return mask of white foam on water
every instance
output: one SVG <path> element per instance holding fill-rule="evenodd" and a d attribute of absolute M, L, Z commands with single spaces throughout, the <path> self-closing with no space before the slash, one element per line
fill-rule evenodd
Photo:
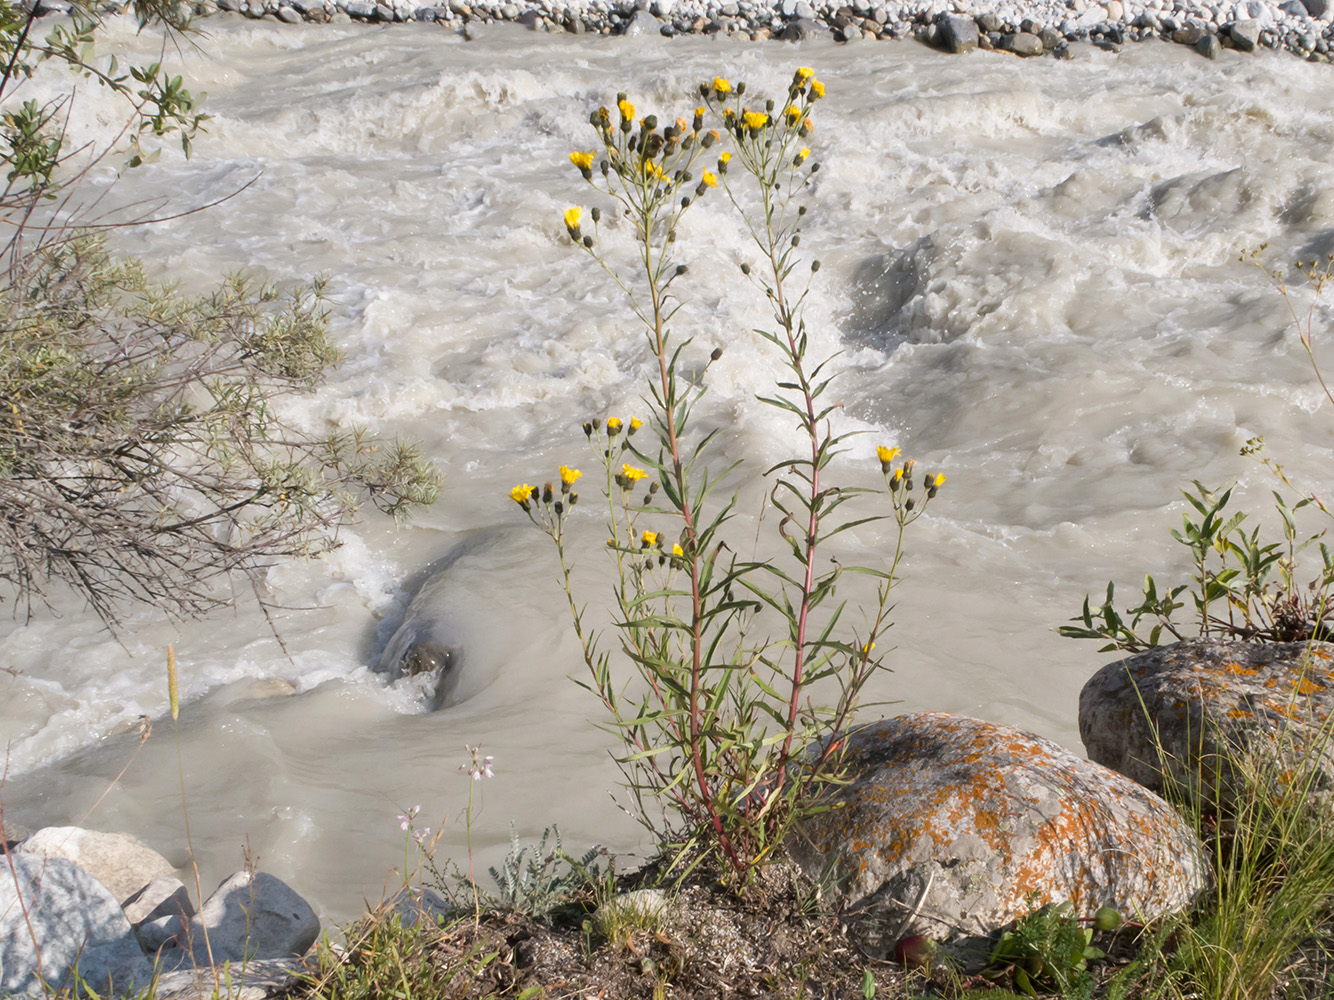
<path fill-rule="evenodd" d="M 565 678 L 585 670 L 567 625 L 552 553 L 504 494 L 515 482 L 550 479 L 561 462 L 594 468 L 578 423 L 593 416 L 642 414 L 648 350 L 612 285 L 564 239 L 561 211 L 595 200 L 566 157 L 591 145 L 587 114 L 625 88 L 642 112 L 688 113 L 695 83 L 723 73 L 758 92 L 783 90 L 796 64 L 814 66 L 830 93 L 817 108 L 811 209 L 801 248 L 824 263 L 807 304 L 814 357 L 840 353 L 838 430 L 861 431 L 828 474 L 862 486 L 876 482 L 875 444 L 893 443 L 950 479 L 931 515 L 912 527 L 889 663 L 869 697 L 1013 722 L 1077 747 L 1075 705 L 1080 685 L 1106 656 L 1051 632 L 1115 577 L 1129 595 L 1144 573 L 1185 575 L 1167 534 L 1186 508 L 1177 491 L 1195 477 L 1263 504 L 1273 481 L 1237 450 L 1256 433 L 1291 470 L 1328 468 L 1328 410 L 1277 294 L 1239 254 L 1266 241 L 1276 262 L 1334 249 L 1327 72 L 1284 56 L 1201 58 L 1179 47 L 1142 45 L 1069 62 L 946 56 L 915 45 L 743 44 L 720 38 L 594 39 L 499 30 L 466 45 L 436 28 L 335 26 L 293 32 L 220 19 L 183 69 L 214 115 L 190 162 L 175 153 L 125 177 L 104 202 L 184 210 L 253 184 L 212 210 L 114 237 L 189 289 L 243 266 L 286 285 L 328 274 L 333 333 L 347 358 L 322 390 L 284 405 L 302 427 L 356 423 L 421 440 L 448 477 L 440 504 L 404 528 L 370 515 L 326 559 L 272 568 L 264 583 L 287 654 L 251 602 L 206 622 L 172 626 L 135 611 L 117 645 L 78 605 L 7 626 L 0 723 L 12 743 L 6 817 L 29 825 L 79 820 L 136 749 L 138 715 L 151 717 L 155 732 L 89 824 L 132 831 L 175 858 L 183 857 L 176 751 L 165 709 L 164 646 L 175 643 L 182 675 L 181 759 L 206 882 L 239 868 L 241 842 L 335 919 L 349 919 L 404 855 L 396 814 L 420 801 L 423 826 L 447 817 L 441 851 L 464 858 L 465 742 L 498 758 L 473 835 L 481 868 L 505 849 L 510 818 L 527 837 L 558 820 L 567 844 L 635 848 L 641 835 L 607 797 L 616 780 L 594 701 Z M 676 323 L 694 370 L 720 345 L 698 413 L 701 427 L 719 428 L 718 461 L 741 461 L 737 548 L 753 546 L 761 471 L 800 443 L 788 418 L 754 400 L 783 369 L 754 329 L 769 321 L 738 268 L 753 257 L 743 230 L 716 192 L 691 209 L 679 231 L 690 296 Z M 465 643 L 463 701 L 429 714 L 421 681 L 387 686 L 371 669 L 422 579 L 438 580 L 433 614 Z M 608 591 L 593 487 L 569 528 L 578 554 L 574 582 L 595 613 Z M 864 525 L 829 546 L 841 561 L 882 565 L 894 543 L 885 525 Z M 90 91 L 95 120 L 74 134 L 104 142 L 117 119 L 114 103 Z M 151 42 L 114 27 L 110 45 L 149 54 Z M 630 253 L 610 216 L 602 244 L 616 260 Z"/>

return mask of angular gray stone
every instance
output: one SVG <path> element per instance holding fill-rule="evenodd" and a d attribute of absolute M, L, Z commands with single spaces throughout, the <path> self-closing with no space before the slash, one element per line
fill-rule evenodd
<path fill-rule="evenodd" d="M 40 953 L 42 974 L 52 990 L 74 989 L 76 976 L 103 995 L 132 992 L 147 985 L 154 973 L 116 899 L 101 883 L 68 859 L 16 852 L 0 859 L 0 996 L 44 994 L 36 960 Z"/>
<path fill-rule="evenodd" d="M 919 933 L 943 942 L 945 953 L 967 971 L 985 963 L 989 934 L 1042 905 L 1070 900 L 1081 918 L 1106 905 L 1149 919 L 1185 907 L 1208 881 L 1208 865 L 1194 833 L 1167 803 L 1136 783 L 1047 740 L 1015 728 L 942 713 L 916 713 L 874 723 L 848 734 L 842 761 L 852 781 L 831 796 L 832 809 L 805 820 L 788 840 L 794 861 L 829 888 L 830 902 L 852 915 L 859 943 L 872 957 L 888 957 L 899 939 Z"/>
<path fill-rule="evenodd" d="M 1250 52 L 1254 50 L 1258 43 L 1261 26 L 1259 21 L 1252 19 L 1234 21 L 1229 27 L 1229 35 L 1235 48 L 1244 52 Z"/>
<path fill-rule="evenodd" d="M 1175 29 L 1171 35 L 1173 41 L 1178 44 L 1192 46 L 1197 45 L 1205 35 L 1204 29 L 1196 25 L 1187 25 L 1187 26 Z"/>
<path fill-rule="evenodd" d="M 128 897 L 122 904 L 122 909 L 130 923 L 134 925 L 170 914 L 181 914 L 188 918 L 194 915 L 195 909 L 184 884 L 174 878 L 156 878 Z"/>
<path fill-rule="evenodd" d="M 163 856 L 128 834 L 99 832 L 71 826 L 41 828 L 24 840 L 18 850 L 40 856 L 64 858 L 76 864 L 100 882 L 119 900 L 124 900 L 155 878 L 175 878 L 175 869 Z"/>
<path fill-rule="evenodd" d="M 642 9 L 637 11 L 625 26 L 623 33 L 627 36 L 659 35 L 662 23 L 647 10 Z"/>
<path fill-rule="evenodd" d="M 1247 779 L 1227 763 L 1240 757 L 1270 762 L 1271 770 L 1311 776 L 1314 791 L 1321 796 L 1334 792 L 1334 746 L 1320 736 L 1334 712 L 1334 643 L 1246 643 L 1194 640 L 1153 649 L 1104 666 L 1084 685 L 1079 702 L 1079 730 L 1090 757 L 1157 791 L 1168 781 L 1187 794 L 1225 802 L 1249 793 Z M 1162 743 L 1166 767 L 1155 748 L 1153 732 Z"/>
<path fill-rule="evenodd" d="M 189 969 L 165 973 L 159 977 L 154 994 L 154 1000 L 264 1000 L 268 998 L 289 996 L 301 975 L 310 973 L 299 959 L 271 959 L 255 961 L 221 970 L 215 987 L 212 970 L 207 968 Z"/>
<path fill-rule="evenodd" d="M 284 4 L 279 7 L 276 15 L 277 19 L 285 23 L 293 24 L 302 22 L 303 18 L 301 14 L 291 6 Z"/>
<path fill-rule="evenodd" d="M 809 18 L 798 17 L 791 21 L 782 29 L 781 38 L 788 41 L 801 41 L 809 38 L 829 36 L 831 33 L 829 27 L 820 21 Z"/>
<path fill-rule="evenodd" d="M 212 958 L 213 964 L 275 958 L 301 957 L 318 938 L 321 922 L 307 902 L 277 877 L 263 872 L 251 873 L 242 871 L 235 874 L 223 882 L 186 926 L 183 941 L 164 943 L 158 952 L 159 967 L 174 970 L 185 964 L 204 965 Z"/>
<path fill-rule="evenodd" d="M 1000 48 L 1020 56 L 1030 57 L 1043 55 L 1045 49 L 1042 41 L 1038 36 L 1025 32 L 1002 35 Z"/>
<path fill-rule="evenodd" d="M 1221 44 L 1217 36 L 1211 33 L 1205 33 L 1195 45 L 1195 50 L 1207 58 L 1212 59 L 1217 59 L 1221 53 Z"/>
<path fill-rule="evenodd" d="M 979 35 L 977 23 L 973 18 L 961 15 L 943 14 L 938 21 L 939 29 L 939 40 L 942 48 L 949 52 L 959 54 L 973 50 L 977 47 Z"/>
<path fill-rule="evenodd" d="M 1327 19 L 1331 18 L 1331 12 L 1334 8 L 1332 8 L 1330 0 L 1302 0 L 1310 17 L 1316 19 Z"/>

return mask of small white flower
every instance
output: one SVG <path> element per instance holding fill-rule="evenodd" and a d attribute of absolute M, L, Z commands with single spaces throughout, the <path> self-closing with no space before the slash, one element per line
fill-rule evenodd
<path fill-rule="evenodd" d="M 458 770 L 467 773 L 475 782 L 484 778 L 492 778 L 494 774 L 491 765 L 495 758 L 491 754 L 484 757 L 480 754 L 480 746 L 464 745 L 471 757 L 470 763 L 459 766 Z"/>
<path fill-rule="evenodd" d="M 417 804 L 410 808 L 406 814 L 398 814 L 397 818 L 401 821 L 400 825 L 400 829 L 404 831 L 408 831 L 415 817 L 421 809 L 421 805 Z"/>

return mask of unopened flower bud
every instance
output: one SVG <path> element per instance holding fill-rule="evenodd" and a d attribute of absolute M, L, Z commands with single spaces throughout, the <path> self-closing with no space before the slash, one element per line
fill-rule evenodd
<path fill-rule="evenodd" d="M 791 239 L 791 246 L 794 248 L 798 247 L 800 242 L 800 235 L 794 235 Z"/>
<path fill-rule="evenodd" d="M 600 223 L 601 215 L 600 207 L 593 207 L 590 211 L 590 215 L 594 224 Z M 804 213 L 804 206 L 802 210 Z"/>
<path fill-rule="evenodd" d="M 740 269 L 743 274 L 748 276 L 751 272 L 750 264 L 744 262 L 740 265 Z"/>
<path fill-rule="evenodd" d="M 682 209 L 688 208 L 691 202 L 690 196 L 683 196 L 680 203 Z"/>
<path fill-rule="evenodd" d="M 564 506 L 561 500 L 557 499 L 554 505 L 554 510 L 558 516 L 562 515 L 564 511 Z"/>
<path fill-rule="evenodd" d="M 684 275 L 687 271 L 687 265 L 681 264 L 677 266 L 675 272 L 676 276 L 680 276 Z"/>
<path fill-rule="evenodd" d="M 651 132 L 657 128 L 658 121 L 655 115 L 648 115 L 643 121 L 643 126 L 647 131 Z"/>
<path fill-rule="evenodd" d="M 737 83 L 735 87 L 735 92 L 738 97 L 743 96 L 746 89 L 746 85 L 744 81 Z"/>
<path fill-rule="evenodd" d="M 721 347 L 717 347 L 710 353 L 710 360 L 717 362 L 723 355 L 723 350 Z"/>
<path fill-rule="evenodd" d="M 591 235 L 584 235 L 582 242 L 583 246 L 588 249 L 592 249 L 594 245 L 594 241 Z"/>
<path fill-rule="evenodd" d="M 905 510 L 910 512 L 914 509 L 915 503 L 914 499 L 910 497 L 905 501 Z M 910 481 L 907 488 L 911 489 L 911 483 Z"/>
<path fill-rule="evenodd" d="M 569 494 L 569 504 L 571 508 L 578 503 L 578 494 L 573 492 Z"/>
<path fill-rule="evenodd" d="M 544 504 L 550 504 L 553 497 L 553 485 L 549 480 L 544 486 L 542 496 L 542 500 Z"/>
<path fill-rule="evenodd" d="M 593 430 L 593 426 L 591 422 L 585 422 L 582 426 L 586 437 L 591 437 Z"/>
<path fill-rule="evenodd" d="M 650 483 L 648 496 L 651 497 L 659 491 L 660 485 L 656 480 Z"/>

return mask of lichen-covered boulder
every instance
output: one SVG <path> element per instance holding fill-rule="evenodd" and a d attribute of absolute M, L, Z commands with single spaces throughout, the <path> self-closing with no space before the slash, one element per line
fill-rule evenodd
<path fill-rule="evenodd" d="M 1334 748 L 1327 728 L 1334 705 L 1334 643 L 1250 643 L 1192 640 L 1153 649 L 1103 666 L 1085 685 L 1080 695 L 1079 731 L 1091 758 L 1161 792 L 1168 774 L 1173 786 L 1193 796 L 1202 793 L 1206 804 L 1226 803 L 1255 783 L 1255 771 L 1310 774 L 1317 794 L 1334 790 Z"/>
<path fill-rule="evenodd" d="M 852 781 L 833 796 L 836 808 L 805 820 L 788 840 L 790 853 L 807 874 L 824 882 L 845 911 L 864 948 L 877 957 L 888 957 L 899 940 L 920 934 L 944 943 L 944 954 L 966 970 L 985 962 L 990 934 L 1042 905 L 1070 901 L 1080 917 L 1090 917 L 1103 905 L 1146 919 L 1183 908 L 1208 882 L 1208 865 L 1194 833 L 1167 803 L 1143 787 L 1052 742 L 1016 728 L 942 713 L 903 714 L 859 729 L 847 736 L 844 761 Z"/>

